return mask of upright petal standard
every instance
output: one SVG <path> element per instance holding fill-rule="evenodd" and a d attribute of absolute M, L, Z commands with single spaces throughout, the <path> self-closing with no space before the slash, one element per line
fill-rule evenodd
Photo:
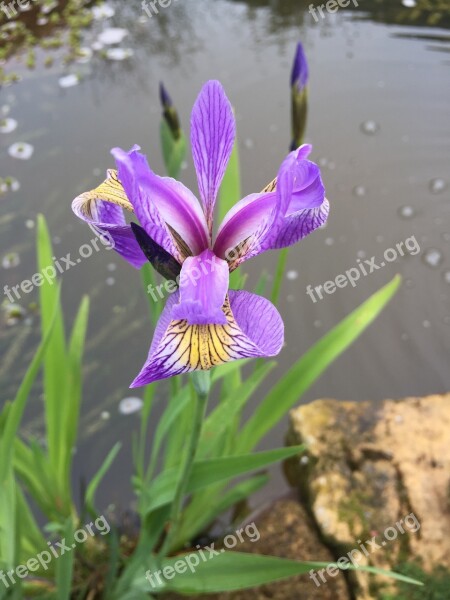
<path fill-rule="evenodd" d="M 235 141 L 235 123 L 231 105 L 220 83 L 210 80 L 202 89 L 193 109 L 191 123 L 192 153 L 198 181 L 200 201 L 181 182 L 154 174 L 137 146 L 127 152 L 119 148 L 113 149 L 118 171 L 109 171 L 107 180 L 94 191 L 83 194 L 73 201 L 73 211 L 81 218 L 112 237 L 116 251 L 138 269 L 148 260 L 166 279 L 173 279 L 175 291 L 167 302 L 157 325 L 147 360 L 131 387 L 139 387 L 164 378 L 197 370 L 207 370 L 217 365 L 243 358 L 276 356 L 284 344 L 284 324 L 276 308 L 266 299 L 248 292 L 229 290 L 229 274 L 243 262 L 266 251 L 291 246 L 325 223 L 329 207 L 318 166 L 308 159 L 312 146 L 304 145 L 290 153 L 282 163 L 276 179 L 261 192 L 245 197 L 228 212 L 214 239 L 213 232 L 215 203 Z M 140 223 L 126 224 L 124 209 L 134 213 Z"/>

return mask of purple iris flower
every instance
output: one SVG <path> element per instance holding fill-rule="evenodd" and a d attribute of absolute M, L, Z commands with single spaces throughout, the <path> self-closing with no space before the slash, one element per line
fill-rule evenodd
<path fill-rule="evenodd" d="M 276 308 L 266 299 L 246 291 L 229 289 L 229 274 L 245 261 L 266 251 L 291 246 L 325 223 L 330 210 L 318 166 L 308 160 L 311 146 L 305 145 L 290 153 L 282 163 L 277 178 L 262 192 L 246 196 L 230 210 L 214 235 L 213 230 L 214 207 L 235 140 L 235 122 L 231 105 L 220 83 L 210 80 L 203 88 L 194 106 L 191 121 L 191 144 L 201 201 L 179 181 L 154 174 L 137 146 L 128 152 L 117 148 L 112 151 L 119 171 L 108 171 L 108 179 L 96 190 L 80 195 L 73 203 L 73 210 L 81 218 L 112 238 L 117 252 L 137 269 L 148 260 L 168 279 L 176 278 L 178 288 L 168 300 L 156 328 L 147 361 L 130 387 L 139 387 L 157 380 L 196 370 L 207 370 L 217 365 L 242 358 L 274 356 L 280 352 L 284 342 L 284 324 Z M 134 212 L 141 225 L 126 223 L 123 208 Z"/>

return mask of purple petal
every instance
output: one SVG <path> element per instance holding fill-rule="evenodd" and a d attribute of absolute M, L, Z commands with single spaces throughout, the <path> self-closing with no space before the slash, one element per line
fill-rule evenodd
<path fill-rule="evenodd" d="M 213 212 L 218 192 L 233 148 L 235 136 L 235 121 L 231 105 L 219 81 L 209 81 L 202 89 L 193 108 L 191 120 L 191 138 L 192 152 L 198 180 L 198 184 L 209 229 L 212 230 Z"/>
<path fill-rule="evenodd" d="M 227 319 L 227 325 L 189 325 L 185 320 L 173 320 L 173 311 L 179 299 L 178 292 L 170 298 L 161 316 L 146 364 L 130 387 L 139 387 L 161 379 L 197 370 L 208 370 L 217 365 L 243 358 L 274 356 L 280 352 L 284 341 L 284 325 L 276 308 L 266 299 L 244 291 L 231 291 L 224 307 L 224 313 Z"/>
<path fill-rule="evenodd" d="M 229 282 L 229 270 L 227 262 L 216 257 L 211 250 L 206 250 L 201 254 L 195 257 L 188 257 L 182 265 L 180 280 L 180 303 L 175 306 L 173 312 L 173 318 L 187 321 L 189 325 L 227 324 L 227 320 L 222 310 L 228 290 Z"/>
<path fill-rule="evenodd" d="M 292 70 L 291 75 L 291 86 L 296 86 L 300 92 L 307 84 L 309 76 L 309 70 L 307 61 L 305 53 L 302 45 L 299 41 L 297 47 Z"/>
<path fill-rule="evenodd" d="M 140 269 L 147 260 L 136 241 L 130 226 L 126 222 L 122 207 L 111 202 L 119 202 L 122 206 L 127 204 L 128 200 L 115 172 L 108 170 L 108 179 L 95 190 L 82 194 L 73 201 L 72 209 L 77 216 L 89 224 L 91 228 L 100 238 L 105 247 L 113 248 L 134 267 Z"/>
<path fill-rule="evenodd" d="M 325 191 L 318 166 L 306 159 L 311 150 L 310 146 L 305 145 L 287 156 L 278 173 L 276 191 L 248 196 L 235 205 L 228 213 L 220 227 L 214 247 L 214 251 L 220 258 L 227 258 L 234 263 L 234 268 L 246 260 L 267 250 L 279 248 L 294 244 L 325 222 L 328 215 L 329 206 L 325 198 Z M 245 242 L 245 247 L 233 261 L 233 249 L 237 248 Z"/>
<path fill-rule="evenodd" d="M 183 257 L 188 254 L 198 254 L 208 246 L 209 238 L 205 219 L 200 204 L 192 193 L 181 183 L 171 178 L 160 177 L 151 171 L 145 156 L 138 152 L 138 147 L 134 147 L 129 153 L 117 148 L 112 151 L 118 165 L 120 178 L 141 224 L 152 239 L 178 260 L 182 262 Z"/>

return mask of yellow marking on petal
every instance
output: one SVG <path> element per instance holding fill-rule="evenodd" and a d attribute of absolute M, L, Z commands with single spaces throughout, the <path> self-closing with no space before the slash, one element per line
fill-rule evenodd
<path fill-rule="evenodd" d="M 276 189 L 277 182 L 277 178 L 276 178 L 270 182 L 262 191 L 262 193 L 266 193 L 275 191 Z"/>
<path fill-rule="evenodd" d="M 96 203 L 100 200 L 113 203 L 125 209 L 130 212 L 134 212 L 131 202 L 128 199 L 123 187 L 118 178 L 117 171 L 111 169 L 107 171 L 107 179 L 99 186 L 94 190 L 81 194 L 76 200 L 80 212 L 89 219 L 95 219 L 96 211 Z"/>
<path fill-rule="evenodd" d="M 215 366 L 225 363 L 240 357 L 239 350 L 251 349 L 252 344 L 249 340 L 245 341 L 245 337 L 239 328 L 232 313 L 228 297 L 227 297 L 223 307 L 223 311 L 228 321 L 227 325 L 190 325 L 185 321 L 173 321 L 169 326 L 160 346 L 160 357 L 168 357 L 172 356 L 175 360 L 174 369 L 183 372 L 187 372 L 200 369 L 208 370 Z M 166 345 L 169 339 L 171 344 Z"/>

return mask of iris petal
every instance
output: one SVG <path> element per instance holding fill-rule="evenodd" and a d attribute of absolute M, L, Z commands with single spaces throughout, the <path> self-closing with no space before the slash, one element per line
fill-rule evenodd
<path fill-rule="evenodd" d="M 202 89 L 193 108 L 191 120 L 191 142 L 193 158 L 197 175 L 199 188 L 209 229 L 212 232 L 213 211 L 220 186 L 233 148 L 235 137 L 235 121 L 231 105 L 221 84 L 217 81 L 209 81 Z"/>
<path fill-rule="evenodd" d="M 226 300 L 223 309 L 227 321 L 227 325 L 190 325 L 184 320 L 173 320 L 173 310 L 179 300 L 179 292 L 175 293 L 168 301 L 160 319 L 150 351 L 148 359 L 139 375 L 130 387 L 139 387 L 164 378 L 197 370 L 208 370 L 215 366 L 238 359 L 276 355 L 280 352 L 284 341 L 284 325 L 276 308 L 266 299 L 244 291 L 230 291 L 229 296 Z"/>
<path fill-rule="evenodd" d="M 130 226 L 126 222 L 123 211 L 124 208 L 132 212 L 132 207 L 117 176 L 117 172 L 110 169 L 107 173 L 107 179 L 95 190 L 82 194 L 75 199 L 72 204 L 72 209 L 77 216 L 86 222 L 109 241 L 116 251 L 135 268 L 140 268 L 147 261 L 134 237 Z"/>
<path fill-rule="evenodd" d="M 229 258 L 231 271 L 246 260 L 268 250 L 282 248 L 296 243 L 326 221 L 330 207 L 325 197 L 325 191 L 318 166 L 306 159 L 311 150 L 311 146 L 305 145 L 288 155 L 280 168 L 277 178 L 260 194 L 253 194 L 240 201 L 229 211 L 219 229 L 214 248 L 215 253 L 222 258 Z"/>
<path fill-rule="evenodd" d="M 206 248 L 209 240 L 206 223 L 201 206 L 193 194 L 181 183 L 171 178 L 158 176 L 150 169 L 145 156 L 138 152 L 137 145 L 129 153 L 117 148 L 112 151 L 119 168 L 119 176 L 129 199 L 141 224 L 151 238 L 180 262 L 189 254 L 198 254 Z"/>

